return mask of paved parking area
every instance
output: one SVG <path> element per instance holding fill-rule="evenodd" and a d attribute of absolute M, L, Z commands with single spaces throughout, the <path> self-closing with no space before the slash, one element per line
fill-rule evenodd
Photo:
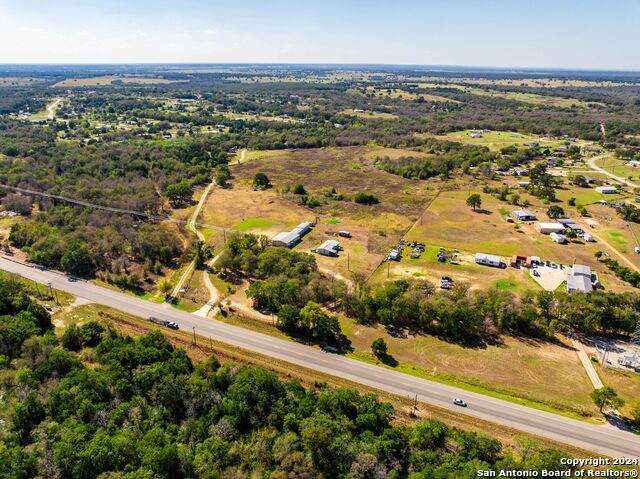
<path fill-rule="evenodd" d="M 528 271 L 531 276 L 541 287 L 547 291 L 555 291 L 567 278 L 570 268 L 566 266 L 562 269 L 560 267 L 554 268 L 547 266 L 539 266 Z M 537 275 L 533 274 L 535 270 L 539 274 Z"/>

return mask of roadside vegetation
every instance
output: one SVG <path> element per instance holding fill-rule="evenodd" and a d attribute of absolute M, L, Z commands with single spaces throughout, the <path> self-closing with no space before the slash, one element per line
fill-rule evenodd
<path fill-rule="evenodd" d="M 136 338 L 126 337 L 93 321 L 66 328 L 60 340 L 52 333 L 49 315 L 44 309 L 37 309 L 16 285 L 1 284 L 6 301 L 0 308 L 3 318 L 2 341 L 1 388 L 4 399 L 0 413 L 6 425 L 0 437 L 0 474 L 4 477 L 54 476 L 95 477 L 101 474 L 132 474 L 150 477 L 213 477 L 236 473 L 269 474 L 285 477 L 297 472 L 328 477 L 367 477 L 373 474 L 391 474 L 399 478 L 467 474 L 480 468 L 562 469 L 561 460 L 566 455 L 554 449 L 529 450 L 525 456 L 503 451 L 500 442 L 485 435 L 451 428 L 436 420 L 425 420 L 407 428 L 393 425 L 394 408 L 370 395 L 364 396 L 347 389 L 309 391 L 295 381 L 280 381 L 275 373 L 259 368 L 246 366 L 238 368 L 222 366 L 213 355 L 199 365 L 192 362 L 183 349 L 175 348 L 159 331 Z M 21 331 L 19 335 L 6 334 L 11 330 Z M 248 453 L 259 448 L 260 454 Z"/>

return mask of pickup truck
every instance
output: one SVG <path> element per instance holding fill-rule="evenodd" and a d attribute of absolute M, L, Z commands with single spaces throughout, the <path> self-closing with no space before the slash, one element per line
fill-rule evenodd
<path fill-rule="evenodd" d="M 173 321 L 163 320 L 153 316 L 149 316 L 151 317 L 148 317 L 148 321 L 158 325 L 167 327 L 171 329 L 177 330 L 179 329 L 179 325 Z"/>

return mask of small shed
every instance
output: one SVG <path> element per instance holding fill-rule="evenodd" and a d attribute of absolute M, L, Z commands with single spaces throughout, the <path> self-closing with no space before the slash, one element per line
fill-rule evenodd
<path fill-rule="evenodd" d="M 553 232 L 551 233 L 550 234 L 550 238 L 555 242 L 559 244 L 563 244 L 567 243 L 567 238 L 562 234 Z"/>

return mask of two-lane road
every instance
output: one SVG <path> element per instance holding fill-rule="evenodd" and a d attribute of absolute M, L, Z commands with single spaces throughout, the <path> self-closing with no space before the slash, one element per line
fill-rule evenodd
<path fill-rule="evenodd" d="M 51 284 L 54 288 L 66 291 L 76 296 L 142 317 L 155 316 L 159 318 L 174 321 L 184 330 L 191 331 L 194 327 L 197 334 L 284 361 L 406 397 L 417 397 L 419 401 L 441 407 L 457 410 L 465 414 L 599 453 L 613 456 L 640 457 L 640 437 L 608 426 L 598 426 L 530 408 L 364 363 L 295 343 L 197 316 L 101 287 L 85 281 L 71 281 L 64 275 L 50 271 L 42 270 L 12 261 L 5 258 L 0 258 L 0 268 L 38 282 Z M 463 397 L 470 406 L 462 411 L 451 404 L 452 397 Z"/>

